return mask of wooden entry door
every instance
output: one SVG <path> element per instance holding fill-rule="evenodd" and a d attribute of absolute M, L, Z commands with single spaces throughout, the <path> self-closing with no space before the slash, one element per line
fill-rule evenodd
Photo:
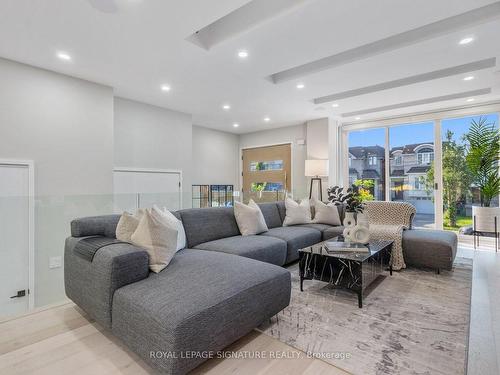
<path fill-rule="evenodd" d="M 242 189 L 243 201 L 246 203 L 251 199 L 257 202 L 266 202 L 279 200 L 283 200 L 291 189 L 291 144 L 278 145 L 254 148 L 244 149 L 242 154 L 243 164 L 243 182 Z"/>

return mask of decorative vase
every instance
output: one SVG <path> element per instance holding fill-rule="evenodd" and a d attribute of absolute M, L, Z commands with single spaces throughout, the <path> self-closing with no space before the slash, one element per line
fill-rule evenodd
<path fill-rule="evenodd" d="M 370 234 L 368 228 L 364 226 L 358 224 L 353 228 L 348 228 L 350 229 L 349 236 L 351 242 L 365 244 L 369 242 Z"/>
<path fill-rule="evenodd" d="M 354 212 L 345 212 L 345 215 L 343 223 L 344 227 L 349 228 L 347 227 L 352 227 L 356 225 L 355 214 Z"/>
<path fill-rule="evenodd" d="M 475 226 L 473 224 L 473 228 L 478 232 L 486 232 L 495 233 L 495 216 L 497 219 L 497 226 L 496 231 L 498 232 L 500 228 L 500 207 L 487 207 L 473 206 L 472 209 L 473 223 L 475 222 Z"/>
<path fill-rule="evenodd" d="M 350 235 L 351 229 L 354 227 L 346 227 L 343 232 L 344 241 L 346 242 L 350 242 L 352 240 L 350 239 Z"/>

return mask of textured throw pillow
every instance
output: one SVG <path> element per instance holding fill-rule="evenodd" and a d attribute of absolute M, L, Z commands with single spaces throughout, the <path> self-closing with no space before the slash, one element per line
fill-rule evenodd
<path fill-rule="evenodd" d="M 177 230 L 171 228 L 164 225 L 162 219 L 151 210 L 146 210 L 143 215 L 136 230 L 131 237 L 132 243 L 137 246 L 146 249 L 149 255 L 149 266 L 152 272 L 157 273 L 166 268 L 176 253 L 177 237 Z"/>
<path fill-rule="evenodd" d="M 289 198 L 286 198 L 285 203 L 286 211 L 286 215 L 282 226 L 287 226 L 301 224 L 306 224 L 311 223 L 311 211 L 309 201 L 308 199 L 303 199 L 300 204 Z"/>
<path fill-rule="evenodd" d="M 186 237 L 185 230 L 182 222 L 173 215 L 170 211 L 165 208 L 161 209 L 154 204 L 152 210 L 154 214 L 158 216 L 159 219 L 163 221 L 165 225 L 173 229 L 177 229 L 178 235 L 176 249 L 178 251 L 185 248 L 187 243 Z"/>
<path fill-rule="evenodd" d="M 327 224 L 337 226 L 341 225 L 340 215 L 338 209 L 335 205 L 330 203 L 326 204 L 316 199 L 315 198 L 312 202 L 314 209 L 315 213 L 313 221 L 311 222 L 316 223 Z"/>
<path fill-rule="evenodd" d="M 143 214 L 143 210 L 139 209 L 134 216 L 127 212 L 123 212 L 117 225 L 116 230 L 116 238 L 121 241 L 130 243 L 132 235 L 135 231 Z"/>
<path fill-rule="evenodd" d="M 267 226 L 263 215 L 261 211 L 259 206 L 251 199 L 248 205 L 239 202 L 235 202 L 234 207 L 234 212 L 235 218 L 241 234 L 244 236 L 253 235 L 268 231 L 268 227 Z"/>

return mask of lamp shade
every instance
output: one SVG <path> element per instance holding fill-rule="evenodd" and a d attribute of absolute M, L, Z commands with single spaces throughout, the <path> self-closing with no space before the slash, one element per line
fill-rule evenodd
<path fill-rule="evenodd" d="M 324 177 L 328 176 L 329 162 L 327 159 L 316 159 L 314 160 L 306 160 L 305 163 L 305 176 L 320 176 Z"/>

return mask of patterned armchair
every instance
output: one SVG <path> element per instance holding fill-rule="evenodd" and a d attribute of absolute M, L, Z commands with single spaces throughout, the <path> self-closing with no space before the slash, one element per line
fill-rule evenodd
<path fill-rule="evenodd" d="M 370 201 L 366 203 L 364 213 L 367 214 L 370 227 L 370 239 L 375 240 L 393 240 L 391 263 L 395 270 L 399 270 L 406 267 L 403 256 L 402 241 L 402 234 L 405 229 L 411 229 L 412 222 L 416 212 L 415 207 L 409 203 L 403 202 Z"/>
<path fill-rule="evenodd" d="M 366 204 L 365 212 L 368 216 L 369 224 L 390 225 L 402 225 L 408 229 L 412 229 L 412 224 L 416 211 L 415 207 L 412 204 L 404 202 L 368 201 Z"/>

